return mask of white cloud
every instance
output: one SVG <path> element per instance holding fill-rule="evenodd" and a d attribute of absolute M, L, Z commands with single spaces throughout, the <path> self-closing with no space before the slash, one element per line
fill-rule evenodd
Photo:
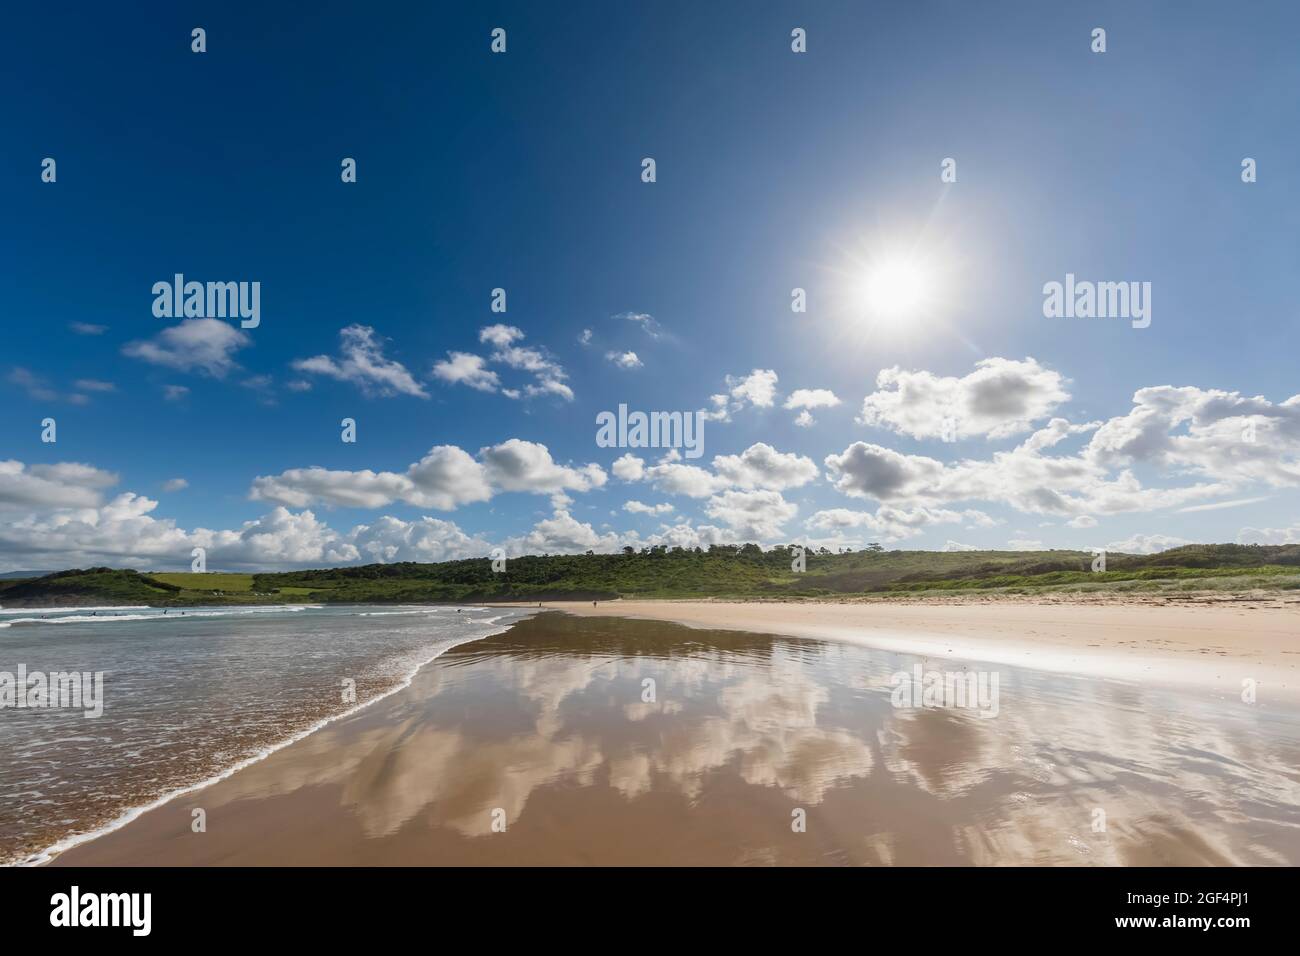
<path fill-rule="evenodd" d="M 1241 544 L 1276 545 L 1296 544 L 1300 543 L 1300 522 L 1285 528 L 1266 528 L 1244 527 L 1239 530 L 1236 541 Z"/>
<path fill-rule="evenodd" d="M 727 376 L 726 381 L 732 398 L 743 404 L 747 402 L 757 407 L 772 407 L 775 399 L 775 388 L 778 378 L 776 371 L 755 369 L 749 375 L 738 378 Z"/>
<path fill-rule="evenodd" d="M 611 351 L 606 353 L 605 358 L 612 363 L 621 368 L 626 369 L 633 369 L 643 367 L 643 363 L 634 351 L 629 351 L 622 352 Z"/>
<path fill-rule="evenodd" d="M 614 319 L 633 322 L 641 327 L 645 334 L 654 339 L 659 339 L 665 337 L 665 332 L 661 325 L 649 314 L 629 311 L 613 316 Z"/>
<path fill-rule="evenodd" d="M 603 534 L 596 531 L 590 524 L 578 521 L 565 510 L 556 510 L 552 517 L 538 522 L 528 534 L 507 540 L 505 546 L 507 553 L 513 556 L 544 553 L 578 553 L 591 550 L 603 553 L 613 553 L 623 547 L 623 540 L 618 534 L 611 532 Z"/>
<path fill-rule="evenodd" d="M 787 398 L 782 407 L 788 409 L 802 409 L 793 421 L 796 426 L 806 428 L 817 423 L 809 409 L 838 406 L 841 400 L 829 389 L 796 389 Z"/>
<path fill-rule="evenodd" d="M 794 503 L 787 502 L 779 492 L 766 490 L 752 491 L 727 490 L 708 499 L 704 507 L 705 514 L 730 528 L 738 538 L 759 543 L 769 542 L 784 536 L 783 525 L 796 515 L 798 508 Z"/>
<path fill-rule="evenodd" d="M 22 461 L 12 460 L 0 460 L 0 510 L 11 508 L 92 508 L 100 505 L 101 490 L 116 484 L 118 475 L 85 464 L 68 462 L 46 465 L 25 465 Z"/>
<path fill-rule="evenodd" d="M 484 463 L 489 480 L 493 486 L 505 491 L 522 491 L 538 493 L 571 490 L 582 492 L 601 487 L 606 483 L 607 476 L 597 464 L 588 464 L 577 468 L 556 464 L 545 445 L 518 439 L 511 439 L 498 445 L 480 450 L 479 456 Z"/>
<path fill-rule="evenodd" d="M 629 482 L 641 481 L 644 476 L 645 468 L 643 459 L 631 453 L 625 453 L 612 464 L 611 470 L 615 477 L 621 480 Z"/>
<path fill-rule="evenodd" d="M 339 358 L 322 355 L 296 360 L 291 364 L 295 370 L 305 373 L 322 375 L 355 385 L 368 395 L 386 396 L 406 395 L 427 399 L 428 395 L 423 387 L 400 362 L 386 357 L 383 353 L 383 344 L 372 327 L 354 324 L 342 329 L 339 334 L 341 340 Z"/>
<path fill-rule="evenodd" d="M 1007 548 L 1014 551 L 1039 551 L 1046 550 L 1043 542 L 1039 540 L 1035 539 L 1013 538 L 1008 541 Z"/>
<path fill-rule="evenodd" d="M 877 375 L 877 391 L 865 397 L 858 421 L 862 424 L 886 428 L 917 439 L 940 438 L 945 434 L 945 422 L 951 420 L 958 436 L 982 435 L 988 438 L 1002 438 L 1032 429 L 1033 423 L 1047 417 L 1058 405 L 1069 400 L 1064 377 L 1029 358 L 1019 361 L 1002 358 L 990 358 L 976 362 L 976 370 L 961 378 L 937 376 L 927 371 L 906 371 L 897 366 L 883 370 Z"/>
<path fill-rule="evenodd" d="M 896 541 L 918 536 L 931 526 L 941 524 L 964 524 L 970 527 L 989 527 L 997 523 L 985 513 L 975 510 L 958 511 L 926 508 L 904 509 L 882 506 L 873 513 L 841 508 L 818 511 L 807 520 L 806 525 L 811 529 L 837 533 L 851 529 L 862 528 L 887 541 Z"/>
<path fill-rule="evenodd" d="M 1106 551 L 1136 554 L 1148 554 L 1162 551 L 1192 543 L 1187 539 L 1159 534 L 1143 534 L 1139 533 L 1123 540 L 1112 542 L 1106 545 Z"/>
<path fill-rule="evenodd" d="M 760 442 L 752 445 L 739 456 L 718 456 L 713 459 L 713 466 L 718 475 L 730 483 L 743 488 L 762 488 L 776 490 L 784 490 L 805 485 L 819 477 L 816 464 L 809 458 L 791 453 L 781 453 L 768 444 Z"/>
<path fill-rule="evenodd" d="M 101 335 L 106 332 L 108 327 L 104 325 L 75 321 L 69 323 L 69 328 L 77 334 L 88 336 L 96 336 Z"/>
<path fill-rule="evenodd" d="M 475 354 L 455 351 L 449 351 L 449 359 L 436 362 L 433 368 L 433 375 L 440 380 L 452 384 L 463 384 L 480 391 L 493 392 L 499 388 L 500 382 L 498 374 L 486 368 L 485 359 Z"/>
<path fill-rule="evenodd" d="M 317 466 L 289 470 L 273 476 L 258 476 L 253 482 L 249 497 L 295 507 L 304 507 L 316 503 L 345 507 L 378 508 L 399 501 L 419 507 L 452 510 L 465 504 L 489 500 L 497 491 L 548 494 L 563 490 L 586 491 L 603 486 L 607 476 L 597 464 L 573 467 L 556 464 L 545 445 L 515 439 L 480 450 L 478 460 L 457 446 L 437 446 L 403 473 L 367 470 L 347 471 L 325 469 Z"/>
<path fill-rule="evenodd" d="M 164 329 L 152 339 L 127 343 L 121 350 L 124 355 L 154 364 L 182 371 L 194 371 L 221 379 L 238 366 L 233 357 L 234 353 L 251 344 L 251 339 L 245 332 L 219 319 L 198 318 L 188 319 Z"/>
<path fill-rule="evenodd" d="M 164 492 L 174 492 L 183 490 L 189 486 L 189 482 L 183 478 L 178 477 L 163 481 L 161 487 Z"/>
<path fill-rule="evenodd" d="M 787 398 L 783 405 L 784 409 L 794 409 L 798 408 L 809 409 L 838 406 L 841 400 L 829 389 L 795 389 Z"/>
<path fill-rule="evenodd" d="M 1080 515 L 1065 523 L 1070 527 L 1077 529 L 1084 529 L 1096 527 L 1098 523 L 1096 519 L 1089 515 Z"/>
<path fill-rule="evenodd" d="M 664 503 L 653 505 L 649 505 L 636 500 L 629 500 L 623 504 L 623 510 L 632 513 L 652 515 L 661 515 L 670 513 L 674 511 L 674 506 L 668 503 Z"/>
<path fill-rule="evenodd" d="M 512 399 L 551 395 L 570 401 L 575 397 L 573 391 L 565 382 L 568 373 L 542 349 L 516 345 L 526 334 L 518 327 L 502 324 L 495 324 L 481 328 L 478 340 L 495 348 L 488 359 L 471 353 L 449 352 L 449 358 L 434 365 L 434 375 L 441 380 L 453 384 L 464 384 L 482 391 L 496 391 L 499 387 L 502 395 Z M 500 388 L 500 379 L 496 372 L 485 367 L 489 361 L 532 374 L 535 380 L 522 388 Z"/>

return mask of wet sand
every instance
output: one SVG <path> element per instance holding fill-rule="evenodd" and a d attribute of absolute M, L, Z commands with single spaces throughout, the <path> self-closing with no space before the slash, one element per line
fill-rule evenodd
<path fill-rule="evenodd" d="M 1120 679 L 1150 685 L 1174 685 L 1226 699 L 1239 699 L 1248 680 L 1258 702 L 1300 706 L 1300 602 L 1290 593 L 1245 597 L 1192 594 L 1181 600 L 1168 597 L 1121 596 L 972 599 L 957 601 L 708 601 L 622 600 L 606 602 L 548 602 L 545 606 L 584 616 L 603 615 L 676 622 L 694 627 L 734 629 L 861 644 L 886 650 L 940 657 L 962 657 L 1084 676 Z"/>
<path fill-rule="evenodd" d="M 543 613 L 495 636 L 455 648 L 421 670 L 408 688 L 331 725 L 216 784 L 182 797 L 59 857 L 54 865 L 243 865 L 920 864 L 1300 864 L 1300 715 L 1286 707 L 1260 708 L 1177 690 L 999 666 L 1000 698 L 996 718 L 959 708 L 894 707 L 890 675 L 912 667 L 987 668 L 977 663 L 891 653 L 848 643 L 693 629 L 670 623 Z M 205 812 L 206 831 L 193 832 L 194 810 Z"/>

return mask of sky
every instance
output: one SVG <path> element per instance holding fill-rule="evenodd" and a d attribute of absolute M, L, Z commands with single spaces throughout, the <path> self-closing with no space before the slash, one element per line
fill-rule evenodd
<path fill-rule="evenodd" d="M 1300 542 L 1297 247 L 1296 8 L 1288 3 L 741 3 L 616 5 L 535 3 L 458 5 L 151 4 L 57 16 L 32 5 L 5 14 L 1 160 L 0 571 L 98 565 L 181 570 L 201 546 L 212 571 L 520 554 L 739 543 L 934 549 L 1104 548 L 1147 552 L 1187 542 Z M 703 413 L 703 453 L 598 444 L 597 416 L 618 410 Z M 188 281 L 259 283 L 259 321 L 155 314 L 155 285 L 181 273 Z M 1149 318 L 1045 315 L 1045 286 L 1073 281 L 1135 284 Z"/>

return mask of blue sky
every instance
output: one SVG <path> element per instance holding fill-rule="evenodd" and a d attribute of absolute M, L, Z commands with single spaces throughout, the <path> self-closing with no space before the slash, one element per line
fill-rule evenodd
<path fill-rule="evenodd" d="M 1285 4 L 998 4 L 829 4 L 490 5 L 400 12 L 327 3 L 307 14 L 255 5 L 145 5 L 130 16 L 97 8 L 59 19 L 33 8 L 9 13 L 0 52 L 8 77 L 0 171 L 5 347 L 0 363 L 0 570 L 95 563 L 184 568 L 193 545 L 209 547 L 213 567 L 268 567 L 477 555 L 500 543 L 515 552 L 749 540 L 908 547 L 1153 547 L 1181 541 L 1300 541 L 1300 405 L 1297 386 L 1296 173 L 1294 11 Z M 703 459 L 672 463 L 653 450 L 597 448 L 595 415 L 622 403 L 639 410 L 710 409 Z M 260 281 L 261 325 L 240 333 L 154 317 L 152 285 L 180 272 L 197 281 Z M 1152 321 L 1043 317 L 1043 284 L 1065 278 L 1151 283 Z M 903 263 L 923 302 L 885 311 L 858 295 L 863 282 Z M 479 389 L 434 372 L 452 351 L 482 359 Z M 839 404 L 807 410 L 816 423 L 799 427 L 790 398 L 798 389 L 832 391 Z M 948 412 L 959 420 L 957 441 L 944 442 L 935 423 Z M 357 159 L 358 182 L 340 182 L 341 158 Z M 492 28 L 507 29 L 507 52 L 489 52 Z M 190 52 L 193 27 L 207 29 L 207 53 Z M 357 420 L 357 443 L 339 441 L 343 417 Z M 489 311 L 495 287 L 507 289 L 507 313 Z M 807 53 L 791 52 L 792 28 L 807 30 Z M 434 448 L 450 448 L 418 474 L 408 471 Z M 790 311 L 794 287 L 807 290 L 808 312 Z M 57 182 L 41 182 L 42 158 L 57 160 Z M 1242 183 L 1242 158 L 1257 160 L 1258 181 Z M 1106 53 L 1090 51 L 1092 28 L 1106 29 Z M 43 418 L 57 420 L 57 443 L 41 442 Z M 657 182 L 641 182 L 642 158 L 655 158 Z M 957 160 L 957 182 L 940 182 L 945 157 Z M 380 371 L 350 373 L 349 356 Z"/>

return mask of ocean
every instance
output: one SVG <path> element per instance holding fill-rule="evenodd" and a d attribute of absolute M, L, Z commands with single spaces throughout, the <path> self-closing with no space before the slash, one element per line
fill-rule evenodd
<path fill-rule="evenodd" d="M 455 646 L 501 631 L 529 612 L 523 610 L 416 606 L 294 606 L 198 608 L 166 611 L 144 607 L 32 609 L 0 609 L 0 743 L 0 863 L 39 863 L 95 834 L 111 830 L 179 792 L 219 779 L 340 717 L 407 685 L 418 668 Z M 77 707 L 20 707 L 2 688 L 7 674 L 11 693 L 20 672 L 27 675 L 102 673 L 102 714 L 89 718 L 85 700 Z"/>

